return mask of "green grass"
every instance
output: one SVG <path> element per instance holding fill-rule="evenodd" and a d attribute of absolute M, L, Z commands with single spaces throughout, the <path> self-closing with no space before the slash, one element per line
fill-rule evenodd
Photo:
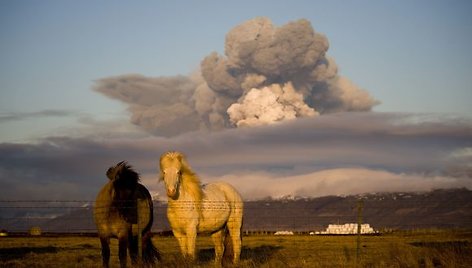
<path fill-rule="evenodd" d="M 360 258 L 356 259 L 356 236 L 251 236 L 243 237 L 243 246 L 240 267 L 357 267 L 424 267 L 472 267 L 472 232 L 448 230 L 427 230 L 429 231 L 398 232 L 377 236 L 362 236 Z M 100 245 L 98 238 L 88 237 L 0 237 L 0 267 L 101 267 Z M 199 237 L 197 245 L 198 253 L 198 259 L 196 263 L 191 265 L 185 262 L 180 254 L 177 242 L 173 237 L 165 237 L 155 236 L 153 240 L 156 246 L 160 251 L 163 258 L 162 267 L 213 267 L 213 246 L 210 237 Z M 119 267 L 117 252 L 117 241 L 113 239 L 111 261 L 112 267 Z"/>

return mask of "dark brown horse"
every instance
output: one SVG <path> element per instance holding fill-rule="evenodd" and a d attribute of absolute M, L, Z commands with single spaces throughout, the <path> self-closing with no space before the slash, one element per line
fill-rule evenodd
<path fill-rule="evenodd" d="M 121 267 L 126 267 L 127 259 L 127 248 L 129 252 L 134 267 L 142 261 L 144 265 L 152 265 L 160 259 L 159 253 L 152 243 L 151 238 L 151 229 L 153 221 L 153 205 L 151 196 L 149 192 L 143 185 L 139 183 L 139 174 L 123 161 L 109 168 L 106 174 L 110 181 L 100 190 L 97 196 L 94 208 L 94 217 L 101 243 L 103 266 L 108 267 L 110 255 L 110 238 L 117 238 L 119 241 L 119 257 Z M 142 238 L 142 260 L 138 260 L 138 233 L 141 232 Z"/>

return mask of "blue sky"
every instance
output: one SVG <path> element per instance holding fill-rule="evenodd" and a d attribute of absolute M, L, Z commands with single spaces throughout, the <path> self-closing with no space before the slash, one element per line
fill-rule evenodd
<path fill-rule="evenodd" d="M 367 122 L 377 125 L 385 116 L 392 125 L 379 127 L 394 136 L 403 130 L 415 134 L 415 148 L 421 148 L 421 135 L 425 135 L 428 144 L 434 144 L 433 149 L 444 152 L 433 159 L 442 167 L 426 167 L 421 172 L 434 173 L 449 165 L 451 155 L 460 155 L 461 162 L 471 157 L 472 73 L 472 3 L 467 1 L 99 1 L 0 1 L 0 145 L 5 146 L 0 149 L 20 155 L 31 150 L 60 151 L 60 156 L 83 151 L 73 146 L 86 142 L 88 148 L 100 145 L 102 158 L 97 163 L 109 163 L 122 156 L 113 156 L 110 146 L 118 144 L 120 153 L 136 140 L 137 145 L 147 147 L 148 139 L 156 139 L 163 144 L 155 155 L 146 150 L 142 151 L 134 147 L 129 158 L 137 160 L 137 166 L 150 174 L 154 162 L 142 159 L 139 154 L 150 155 L 157 159 L 159 152 L 178 145 L 178 141 L 188 142 L 190 155 L 197 159 L 209 148 L 203 140 L 218 137 L 234 138 L 234 129 L 208 137 L 197 135 L 199 145 L 192 147 L 189 136 L 170 138 L 155 137 L 139 127 L 129 123 L 131 106 L 93 90 L 96 81 L 109 77 L 134 74 L 150 77 L 189 75 L 198 69 L 203 58 L 214 51 L 224 55 L 225 36 L 234 27 L 250 19 L 261 16 L 268 17 L 277 27 L 302 18 L 309 20 L 316 32 L 324 34 L 329 41 L 328 55 L 336 60 L 340 75 L 346 77 L 381 103 L 373 108 L 373 117 L 360 117 Z M 404 163 L 400 165 L 379 163 L 369 156 L 365 162 L 339 162 L 339 158 L 334 157 L 320 165 L 289 163 L 291 175 L 314 172 L 324 168 L 352 167 L 385 170 L 398 174 L 411 171 L 411 167 Z M 398 128 L 392 127 L 400 121 L 415 122 L 418 118 L 431 124 L 430 128 L 412 131 L 409 124 Z M 286 165 L 276 162 L 262 163 L 257 171 L 274 175 L 273 170 L 283 170 Z M 352 134 L 354 138 L 343 139 L 345 146 L 335 150 L 355 151 L 353 157 L 361 157 L 363 152 L 350 148 L 351 142 L 359 142 L 357 134 Z M 294 152 L 304 146 L 287 137 L 286 145 L 278 137 L 279 145 Z M 336 133 L 342 117 L 330 116 L 326 119 L 337 123 L 323 125 Z M 203 171 L 216 176 L 225 173 L 200 162 Z M 402 154 L 409 150 L 409 140 L 403 137 L 398 153 Z M 450 128 L 462 134 L 434 138 Z M 383 151 L 381 137 L 373 152 Z M 242 133 L 243 137 L 260 134 L 257 130 Z M 56 141 L 57 137 L 72 139 L 71 144 Z M 111 138 L 113 144 L 104 145 L 97 141 Z M 87 176 L 100 177 L 101 165 L 95 174 Z M 38 154 L 35 165 L 25 167 L 36 171 Z M 355 125 L 347 131 L 357 133 Z M 60 177 L 64 174 L 58 172 L 51 177 Z M 2 166 L 6 166 L 8 161 L 2 158 Z M 97 152 L 85 150 L 85 155 Z M 235 173 L 229 167 L 228 176 Z M 354 122 L 363 121 L 354 116 Z M 453 185 L 471 185 L 467 182 Z"/>
<path fill-rule="evenodd" d="M 183 1 L 102 1 L 95 3 L 84 1 L 2 1 L 0 11 L 1 54 L 0 75 L 1 113 L 24 112 L 35 112 L 48 109 L 68 109 L 98 117 L 114 117 L 123 115 L 124 106 L 90 90 L 94 80 L 104 77 L 132 73 L 154 76 L 186 75 L 197 69 L 203 57 L 214 51 L 224 53 L 224 37 L 230 29 L 246 20 L 259 16 L 268 16 L 277 26 L 302 18 L 308 19 L 316 31 L 326 35 L 330 43 L 328 54 L 335 58 L 342 74 L 370 93 L 383 104 L 376 106 L 375 111 L 426 113 L 457 113 L 470 116 L 472 109 L 469 103 L 472 98 L 472 53 L 468 52 L 472 44 L 472 19 L 470 15 L 472 4 L 468 1 L 286 1 L 240 1 L 236 2 L 204 1 L 193 2 Z M 73 124 L 57 118 L 53 120 L 43 119 L 45 125 Z M 0 137 L 6 141 L 19 135 L 11 132 Z M 32 131 L 18 123 L 10 125 L 26 132 Z"/>

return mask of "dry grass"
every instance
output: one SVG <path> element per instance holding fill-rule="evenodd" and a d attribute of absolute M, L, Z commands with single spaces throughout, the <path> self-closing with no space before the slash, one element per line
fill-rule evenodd
<path fill-rule="evenodd" d="M 472 232 L 444 230 L 434 231 L 399 232 L 378 236 L 370 236 L 362 237 L 361 257 L 356 259 L 356 236 L 249 236 L 243 238 L 243 247 L 240 267 L 357 267 L 472 267 Z M 0 242 L 0 267 L 101 267 L 100 245 L 96 237 L 1 237 Z M 187 263 L 182 259 L 176 240 L 172 237 L 162 237 L 156 236 L 152 239 L 160 251 L 163 258 L 162 267 L 213 267 L 213 246 L 209 237 L 199 237 L 198 242 L 198 261 L 194 264 Z M 117 242 L 113 239 L 111 263 L 113 267 L 118 267 L 117 248 Z"/>

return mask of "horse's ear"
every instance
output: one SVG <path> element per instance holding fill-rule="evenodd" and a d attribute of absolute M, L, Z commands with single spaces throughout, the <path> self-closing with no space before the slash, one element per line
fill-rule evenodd
<path fill-rule="evenodd" d="M 115 166 L 121 168 L 126 165 L 126 161 L 122 161 L 120 162 Z"/>
<path fill-rule="evenodd" d="M 107 170 L 106 175 L 107 176 L 109 180 L 113 180 L 115 175 L 115 173 L 112 167 L 111 167 Z"/>
<path fill-rule="evenodd" d="M 129 167 L 128 164 L 128 162 L 126 161 L 121 161 L 120 163 L 119 161 L 118 167 L 117 165 L 119 171 L 121 172 L 122 170 L 128 167 Z"/>
<path fill-rule="evenodd" d="M 115 178 L 118 179 L 119 179 L 121 174 L 122 174 L 122 172 L 127 165 L 127 162 L 126 161 L 122 161 L 118 163 L 116 167 L 116 173 Z"/>

